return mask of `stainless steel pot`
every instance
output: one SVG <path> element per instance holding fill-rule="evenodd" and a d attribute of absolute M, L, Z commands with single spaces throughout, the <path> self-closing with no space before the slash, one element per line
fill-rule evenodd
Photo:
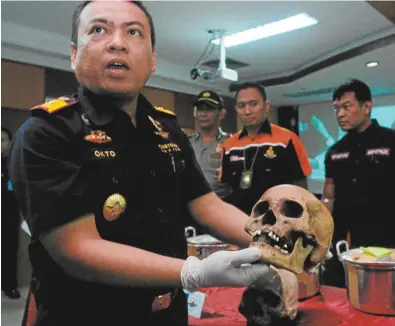
<path fill-rule="evenodd" d="M 349 249 L 347 241 L 339 241 L 336 245 L 336 249 L 339 259 L 343 264 L 345 271 L 348 298 L 352 306 L 357 309 L 364 312 L 373 314 L 395 316 L 395 262 L 390 259 L 387 261 L 365 262 L 354 260 L 352 258 L 363 253 L 361 249 Z M 341 252 L 342 245 L 346 250 Z"/>
<path fill-rule="evenodd" d="M 192 227 L 188 227 L 184 229 L 187 240 L 188 248 L 188 256 L 195 256 L 199 258 L 199 259 L 203 259 L 207 257 L 213 253 L 217 251 L 224 250 L 230 250 L 232 245 L 225 244 L 219 240 L 207 234 L 196 236 L 196 230 Z M 192 237 L 188 236 L 190 231 L 192 232 Z"/>
<path fill-rule="evenodd" d="M 297 275 L 298 283 L 299 287 L 298 294 L 298 300 L 302 300 L 310 298 L 318 294 L 320 290 L 320 281 L 319 276 L 320 266 L 317 266 L 316 270 L 314 272 L 308 273 L 304 271 L 301 274 Z"/>

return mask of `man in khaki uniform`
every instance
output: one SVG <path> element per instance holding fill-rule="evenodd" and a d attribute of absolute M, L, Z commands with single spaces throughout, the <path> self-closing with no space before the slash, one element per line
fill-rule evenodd
<path fill-rule="evenodd" d="M 224 132 L 220 127 L 220 121 L 225 117 L 225 110 L 222 98 L 215 92 L 208 90 L 203 90 L 197 97 L 194 106 L 194 114 L 199 131 L 189 136 L 190 141 L 194 150 L 196 158 L 204 174 L 212 189 L 221 199 L 225 200 L 231 193 L 231 188 L 226 184 L 219 181 L 218 176 L 221 160 L 222 147 L 223 143 L 230 135 Z M 202 227 L 190 219 L 189 224 L 195 227 L 198 234 L 206 232 Z"/>

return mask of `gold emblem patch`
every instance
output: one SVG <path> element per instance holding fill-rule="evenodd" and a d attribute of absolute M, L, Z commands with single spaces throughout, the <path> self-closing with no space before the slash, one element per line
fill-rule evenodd
<path fill-rule="evenodd" d="M 210 97 L 211 93 L 210 95 L 210 92 L 206 92 L 201 95 L 204 97 Z"/>
<path fill-rule="evenodd" d="M 107 198 L 104 204 L 103 211 L 103 215 L 105 219 L 109 221 L 113 221 L 117 219 L 125 210 L 127 205 L 126 200 L 123 196 L 117 193 L 112 195 Z"/>
<path fill-rule="evenodd" d="M 221 154 L 223 150 L 223 144 L 219 143 L 218 145 L 217 143 L 216 149 L 216 153 L 217 153 Z"/>
<path fill-rule="evenodd" d="M 263 155 L 268 158 L 272 158 L 276 157 L 276 155 L 272 147 L 270 146 L 267 150 L 265 154 Z"/>
<path fill-rule="evenodd" d="M 85 138 L 84 139 L 90 142 L 99 144 L 108 143 L 112 141 L 112 139 L 108 136 L 107 136 L 105 132 L 100 130 L 92 130 L 90 134 L 90 135 L 85 136 Z"/>

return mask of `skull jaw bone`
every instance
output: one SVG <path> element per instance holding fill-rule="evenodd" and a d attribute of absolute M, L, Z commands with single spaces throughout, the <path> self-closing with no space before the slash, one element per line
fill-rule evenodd
<path fill-rule="evenodd" d="M 311 245 L 303 246 L 303 238 L 298 238 L 293 249 L 292 253 L 288 254 L 284 254 L 279 251 L 268 244 L 261 242 L 255 242 L 251 243 L 250 247 L 255 247 L 261 250 L 261 258 L 260 260 L 268 264 L 270 264 L 278 268 L 282 268 L 287 270 L 296 274 L 301 274 L 303 271 L 304 262 L 305 262 L 309 254 L 313 251 L 314 247 Z"/>

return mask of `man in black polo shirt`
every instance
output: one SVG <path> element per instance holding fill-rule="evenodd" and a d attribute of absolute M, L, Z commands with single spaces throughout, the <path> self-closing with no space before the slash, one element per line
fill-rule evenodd
<path fill-rule="evenodd" d="M 352 247 L 365 246 L 381 246 L 395 248 L 395 238 L 393 224 L 395 220 L 393 205 L 393 187 L 395 183 L 395 131 L 379 126 L 376 120 L 371 119 L 372 102 L 371 91 L 366 84 L 358 80 L 353 79 L 337 88 L 333 95 L 336 117 L 340 127 L 347 133 L 343 138 L 331 147 L 327 153 L 325 162 L 326 172 L 323 194 L 323 201 L 332 212 L 335 222 L 334 244 L 340 240 L 345 240 L 350 231 Z M 338 263 L 337 275 L 344 282 L 343 271 Z"/>
<path fill-rule="evenodd" d="M 183 289 L 193 291 L 199 287 L 222 286 L 246 286 L 267 274 L 268 266 L 259 264 L 244 266 L 259 259 L 261 251 L 251 248 L 230 252 L 218 252 L 201 261 L 195 257 L 186 258 L 187 250 L 182 213 L 188 208 L 193 216 L 219 237 L 244 247 L 252 240 L 243 228 L 249 217 L 222 201 L 212 192 L 199 167 L 187 137 L 180 128 L 174 113 L 153 106 L 139 93 L 156 67 L 155 37 L 151 15 L 139 1 L 90 1 L 79 4 L 74 14 L 71 53 L 71 65 L 80 84 L 78 95 L 62 98 L 32 108 L 32 117 L 17 131 L 10 153 L 10 178 L 32 234 L 32 242 L 29 249 L 33 272 L 32 294 L 35 300 L 29 300 L 28 308 L 37 307 L 36 318 L 28 313 L 24 323 L 38 326 L 171 325 L 188 325 L 186 298 Z"/>

